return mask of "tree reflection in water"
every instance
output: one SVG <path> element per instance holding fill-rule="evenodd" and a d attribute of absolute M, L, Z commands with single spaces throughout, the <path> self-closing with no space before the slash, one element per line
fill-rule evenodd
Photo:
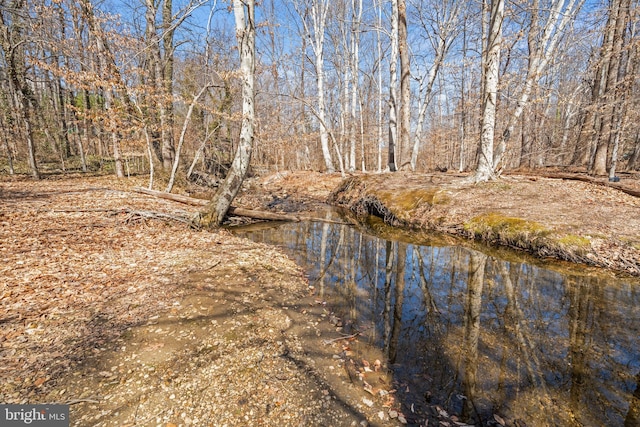
<path fill-rule="evenodd" d="M 490 254 L 433 240 L 420 244 L 412 238 L 376 224 L 374 232 L 378 237 L 346 226 L 314 223 L 297 223 L 240 232 L 255 240 L 282 246 L 305 268 L 319 293 L 350 325 L 363 333 L 361 340 L 384 350 L 393 373 L 398 395 L 407 412 L 424 413 L 435 403 L 466 421 L 484 425 L 497 413 L 513 422 L 519 418 L 528 425 L 612 425 L 637 426 L 640 414 L 640 282 L 603 276 L 591 276 L 574 271 L 561 273 L 559 268 L 552 265 L 541 267 L 528 264 L 518 255 L 508 253 L 509 261 Z"/>

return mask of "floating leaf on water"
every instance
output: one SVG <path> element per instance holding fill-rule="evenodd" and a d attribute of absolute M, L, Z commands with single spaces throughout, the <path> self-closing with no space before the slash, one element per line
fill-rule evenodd
<path fill-rule="evenodd" d="M 449 414 L 445 410 L 438 406 L 437 408 L 436 406 L 439 415 L 444 418 L 449 418 Z"/>
<path fill-rule="evenodd" d="M 372 386 L 365 381 L 364 382 L 364 390 L 373 395 L 374 393 Z"/>

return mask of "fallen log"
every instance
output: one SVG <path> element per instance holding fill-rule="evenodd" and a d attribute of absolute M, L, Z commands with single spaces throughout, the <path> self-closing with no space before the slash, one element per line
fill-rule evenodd
<path fill-rule="evenodd" d="M 227 215 L 239 216 L 262 220 L 275 221 L 285 221 L 298 222 L 304 220 L 323 222 L 338 224 L 346 224 L 348 223 L 319 218 L 293 215 L 254 210 L 231 206 L 228 211 Z M 140 187 L 134 187 L 133 191 L 155 197 L 174 201 L 195 206 L 207 206 L 210 201 L 190 197 L 182 195 L 158 191 Z"/>
<path fill-rule="evenodd" d="M 133 191 L 140 193 L 145 194 L 164 199 L 172 200 L 178 202 L 190 205 L 197 206 L 205 206 L 209 204 L 209 201 L 201 199 L 194 198 L 182 195 L 164 192 L 149 189 L 141 187 L 134 187 Z"/>

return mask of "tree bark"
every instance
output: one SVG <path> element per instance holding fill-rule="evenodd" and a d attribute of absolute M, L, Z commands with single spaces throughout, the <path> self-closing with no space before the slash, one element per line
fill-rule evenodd
<path fill-rule="evenodd" d="M 539 0 L 535 0 L 531 8 L 531 18 L 528 36 L 528 46 L 529 54 L 527 71 L 518 101 L 515 109 L 511 115 L 493 154 L 493 165 L 494 171 L 499 167 L 513 131 L 527 104 L 533 90 L 553 55 L 566 27 L 582 6 L 585 0 L 553 0 L 549 12 L 545 12 L 546 18 L 544 25 L 540 26 L 540 18 L 538 14 L 540 10 Z"/>
<path fill-rule="evenodd" d="M 624 42 L 624 35 L 628 21 L 630 0 L 615 0 L 612 5 L 613 9 L 611 11 L 612 16 L 608 23 L 612 25 L 613 36 L 610 44 L 603 54 L 607 59 L 608 65 L 606 71 L 606 76 L 602 102 L 604 102 L 604 111 L 602 118 L 601 126 L 597 134 L 597 141 L 595 154 L 593 164 L 591 168 L 591 173 L 595 175 L 605 175 L 607 172 L 607 157 L 609 149 L 609 142 L 615 117 L 614 116 L 618 78 L 620 70 L 622 46 Z"/>
<path fill-rule="evenodd" d="M 398 53 L 398 28 L 399 24 L 398 19 L 398 0 L 392 0 L 391 37 L 391 52 L 389 68 L 390 70 L 389 96 L 389 129 L 388 152 L 388 167 L 390 171 L 394 172 L 398 170 L 396 157 L 397 153 L 399 124 L 398 123 L 398 102 L 397 85 L 398 77 L 397 73 Z"/>
<path fill-rule="evenodd" d="M 400 146 L 398 151 L 400 156 L 398 162 L 402 168 L 406 160 L 410 156 L 411 106 L 410 76 L 411 78 L 410 62 L 408 42 L 407 23 L 406 0 L 398 0 L 398 42 L 400 61 L 400 94 L 401 98 L 400 102 L 401 106 L 400 123 Z"/>
<path fill-rule="evenodd" d="M 424 30 L 430 38 L 436 38 L 431 42 L 435 49 L 433 62 L 428 70 L 426 78 L 423 76 L 420 80 L 420 103 L 418 117 L 411 151 L 410 164 L 411 170 L 415 171 L 417 166 L 417 162 L 427 110 L 430 104 L 432 91 L 439 71 L 444 61 L 446 55 L 457 33 L 458 19 L 461 2 L 457 1 L 450 2 L 446 2 L 434 13 L 438 16 L 432 18 L 438 25 L 425 26 Z M 464 99 L 464 78 L 462 78 L 462 96 Z M 467 48 L 463 45 L 463 51 Z"/>
<path fill-rule="evenodd" d="M 11 24 L 7 26 L 3 18 L 0 24 L 0 41 L 8 66 L 8 74 L 10 87 L 13 94 L 15 104 L 18 108 L 20 120 L 24 128 L 27 145 L 28 161 L 32 176 L 35 180 L 41 178 L 37 163 L 32 117 L 32 108 L 35 113 L 38 106 L 37 101 L 27 80 L 27 70 L 25 54 L 24 19 L 26 15 L 24 0 L 16 0 L 10 9 Z"/>
<path fill-rule="evenodd" d="M 316 74 L 317 96 L 317 112 L 315 113 L 319 122 L 319 129 L 321 148 L 325 165 L 326 171 L 330 173 L 335 172 L 329 144 L 330 133 L 327 126 L 326 115 L 324 61 L 324 46 L 326 22 L 330 3 L 328 0 L 313 0 L 310 10 L 312 25 L 310 26 L 306 19 L 309 11 L 300 11 L 298 2 L 294 3 L 305 30 L 305 35 L 309 37 L 311 45 L 315 58 L 314 62 Z"/>
<path fill-rule="evenodd" d="M 211 204 L 207 213 L 203 218 L 203 225 L 210 227 L 221 225 L 246 176 L 249 166 L 253 148 L 255 115 L 254 104 L 255 54 L 255 27 L 254 0 L 233 0 L 233 7 L 236 24 L 236 35 L 240 57 L 240 69 L 242 77 L 242 122 L 240 134 L 240 139 L 234 159 L 226 178 L 219 188 Z"/>
<path fill-rule="evenodd" d="M 493 143 L 495 130 L 496 112 L 497 92 L 499 80 L 500 53 L 502 42 L 502 28 L 504 17 L 504 0 L 491 0 L 487 44 L 483 50 L 483 73 L 484 71 L 481 127 L 479 154 L 478 164 L 474 175 L 472 179 L 476 182 L 485 181 L 495 178 L 493 163 Z"/>
<path fill-rule="evenodd" d="M 175 31 L 173 23 L 173 13 L 172 0 L 164 0 L 162 15 L 163 30 L 162 43 L 164 52 L 162 72 L 163 102 L 164 121 L 166 128 L 163 137 L 163 158 L 168 167 L 176 156 L 173 131 L 174 125 L 173 91 L 174 71 L 174 35 Z"/>
<path fill-rule="evenodd" d="M 108 112 L 108 126 L 111 133 L 111 140 L 116 176 L 120 178 L 124 177 L 124 170 L 120 152 L 119 139 L 117 129 L 120 125 L 117 121 L 117 108 L 115 108 L 115 98 L 113 92 L 116 91 L 120 93 L 123 102 L 130 111 L 131 103 L 128 95 L 121 75 L 116 66 L 115 60 L 107 42 L 106 37 L 96 21 L 93 10 L 93 6 L 90 0 L 80 0 L 83 14 L 88 26 L 89 30 L 95 41 L 101 70 L 107 75 L 106 79 L 112 79 L 106 85 L 104 92 L 105 102 L 105 106 Z"/>

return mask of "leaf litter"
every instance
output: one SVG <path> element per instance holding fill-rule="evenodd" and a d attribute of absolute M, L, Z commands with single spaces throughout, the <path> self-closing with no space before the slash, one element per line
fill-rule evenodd
<path fill-rule="evenodd" d="M 328 322 L 326 305 L 318 300 L 298 266 L 276 249 L 235 237 L 227 231 L 201 232 L 161 216 L 140 217 L 131 222 L 131 211 L 159 212 L 185 219 L 196 214 L 196 209 L 127 191 L 142 180 L 113 181 L 110 177 L 71 177 L 34 182 L 26 179 L 6 179 L 0 183 L 0 252 L 1 256 L 0 319 L 0 401 L 7 403 L 70 403 L 71 426 L 158 425 L 162 426 L 305 425 L 399 425 L 407 422 L 397 403 L 390 396 L 391 381 L 373 383 L 358 355 L 343 349 L 351 337 L 342 337 L 337 322 Z M 347 378 L 346 364 L 358 372 L 353 383 Z M 389 374 L 382 369 L 374 374 L 380 378 Z"/>

